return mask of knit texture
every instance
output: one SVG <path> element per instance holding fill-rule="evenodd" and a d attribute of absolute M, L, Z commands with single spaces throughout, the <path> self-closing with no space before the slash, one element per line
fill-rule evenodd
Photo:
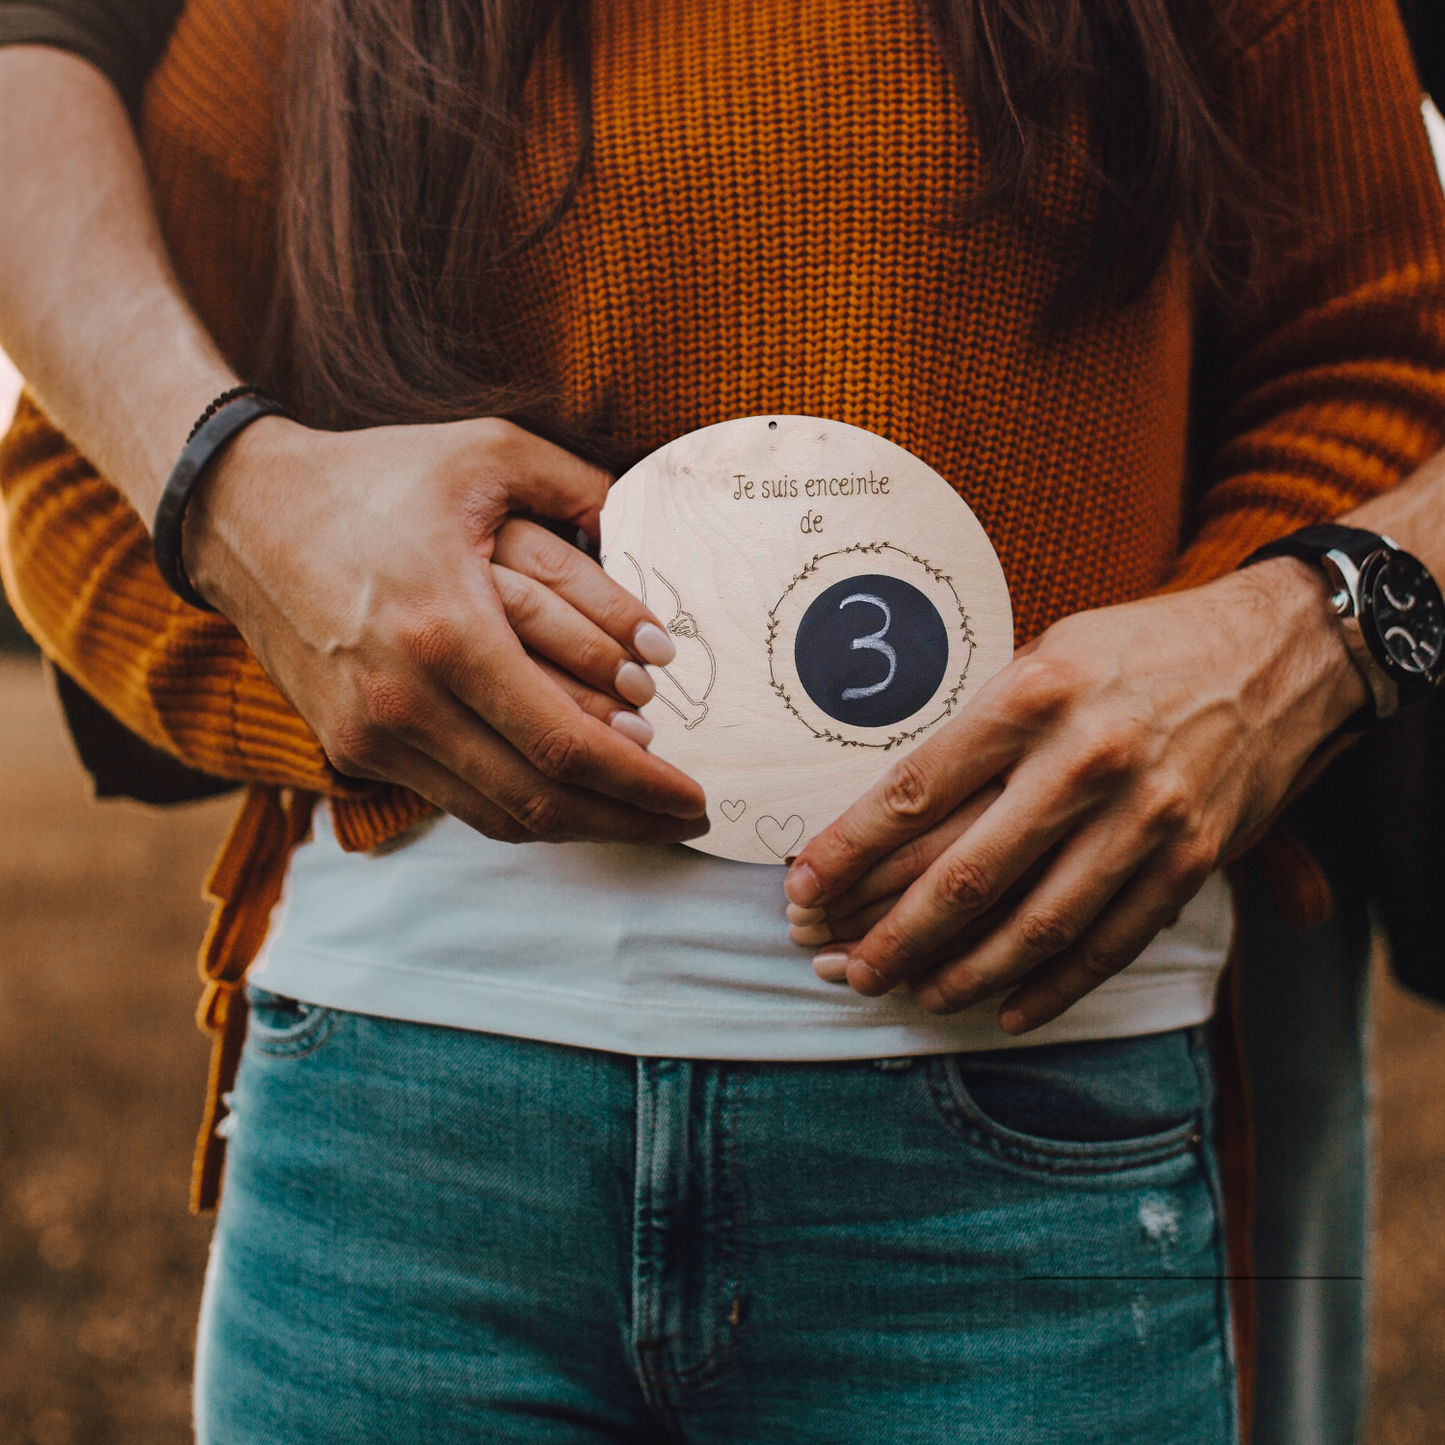
<path fill-rule="evenodd" d="M 519 378 L 547 390 L 563 423 L 637 456 L 693 428 L 747 413 L 812 413 L 873 430 L 910 449 L 955 485 L 988 530 L 1009 581 L 1020 643 L 1067 614 L 1221 576 L 1261 542 L 1340 513 L 1399 480 L 1445 441 L 1445 212 L 1418 109 L 1420 95 L 1392 0 L 1277 0 L 1254 5 L 1210 62 L 1210 83 L 1242 148 L 1288 191 L 1301 220 L 1271 253 L 1248 307 L 1214 306 L 1179 251 L 1137 304 L 1089 309 L 1062 334 L 1040 333 L 1042 308 L 1072 264 L 1094 192 L 1085 166 L 1059 162 L 1042 194 L 1046 226 L 955 219 L 981 172 L 976 131 L 911 0 L 618 1 L 594 8 L 595 155 L 563 223 L 496 280 L 509 305 L 502 336 Z M 295 838 L 304 803 L 278 790 L 331 794 L 343 847 L 369 848 L 414 823 L 430 806 L 402 789 L 357 788 L 332 771 L 317 741 L 225 620 L 186 609 L 159 582 L 140 519 L 28 402 L 0 452 L 8 586 L 22 617 L 54 660 L 133 730 L 202 770 L 264 786 L 215 875 L 223 907 L 261 911 L 206 954 L 207 976 L 234 985 L 274 898 L 276 850 Z M 190 0 L 147 92 L 142 136 L 164 231 L 190 299 L 242 376 L 249 374 L 272 274 L 276 147 L 272 90 L 284 50 L 285 0 Z M 522 210 L 542 214 L 571 161 L 576 119 L 545 55 L 532 85 L 525 147 L 517 162 Z"/>
<path fill-rule="evenodd" d="M 908 0 L 853 6 L 827 0 L 728 0 L 705 6 L 629 0 L 595 9 L 596 148 L 586 182 L 562 225 L 500 282 L 516 300 L 504 334 L 519 375 L 556 395 L 561 417 L 635 455 L 723 417 L 770 412 L 826 415 L 890 436 L 951 480 L 983 521 L 1007 574 L 1021 643 L 1068 613 L 1218 576 L 1265 539 L 1339 513 L 1396 481 L 1440 444 L 1445 407 L 1444 217 L 1404 38 L 1389 0 L 1302 0 L 1263 9 L 1213 69 L 1235 133 L 1266 174 L 1295 178 L 1303 224 L 1267 266 L 1257 302 L 1231 319 L 1207 306 L 1179 258 L 1130 309 L 1094 308 L 1061 336 L 1039 336 L 1039 313 L 1076 252 L 1066 228 L 1091 205 L 1083 167 L 1060 168 L 1044 200 L 1059 234 L 1025 231 L 1001 218 L 963 227 L 953 217 L 981 170 L 974 133 L 931 36 Z M 225 621 L 196 615 L 168 596 L 151 568 L 140 520 L 31 406 L 22 407 L 2 457 L 10 580 L 20 610 L 54 658 L 134 730 L 210 773 L 340 794 L 339 818 L 346 841 L 365 847 L 417 816 L 414 804 L 347 794 L 310 734 Z M 284 48 L 284 5 L 192 0 L 148 91 L 143 142 L 177 269 L 198 311 L 244 375 L 270 281 L 276 152 L 271 89 Z M 537 84 L 521 186 L 544 206 L 576 143 L 570 109 Z"/>

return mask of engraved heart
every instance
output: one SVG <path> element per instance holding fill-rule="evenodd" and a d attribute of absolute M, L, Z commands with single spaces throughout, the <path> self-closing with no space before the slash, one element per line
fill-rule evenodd
<path fill-rule="evenodd" d="M 786 858 L 802 836 L 805 826 L 803 818 L 796 814 L 789 816 L 785 822 L 780 823 L 775 817 L 766 814 L 759 818 L 755 826 L 757 834 L 766 847 L 781 859 Z"/>
<path fill-rule="evenodd" d="M 720 800 L 720 809 L 729 822 L 736 822 L 746 809 L 746 802 L 742 800 Z"/>

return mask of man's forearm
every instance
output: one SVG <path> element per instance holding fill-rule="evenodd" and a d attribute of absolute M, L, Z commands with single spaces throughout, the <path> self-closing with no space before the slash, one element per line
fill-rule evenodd
<path fill-rule="evenodd" d="M 121 100 L 109 81 L 87 61 L 47 46 L 0 47 L 0 345 L 10 354 L 54 422 L 148 521 L 152 517 L 162 483 L 198 412 L 236 379 L 187 303 L 166 255 L 141 157 Z"/>
<path fill-rule="evenodd" d="M 1445 452 L 1439 452 L 1396 489 L 1378 496 L 1353 512 L 1339 519 L 1342 523 L 1385 534 L 1423 562 L 1441 585 L 1445 588 Z"/>

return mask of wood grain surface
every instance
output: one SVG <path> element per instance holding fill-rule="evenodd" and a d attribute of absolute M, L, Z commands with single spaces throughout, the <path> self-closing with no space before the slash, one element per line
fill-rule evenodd
<path fill-rule="evenodd" d="M 979 521 L 946 480 L 906 450 L 864 430 L 815 417 L 740 418 L 692 432 L 649 455 L 614 485 L 602 517 L 602 563 L 611 577 L 645 600 L 674 636 L 679 656 L 666 669 L 652 669 L 659 693 L 643 711 L 656 730 L 653 751 L 696 778 L 707 792 L 711 832 L 689 846 L 729 859 L 778 865 L 831 822 L 903 755 L 956 715 L 1013 655 L 1012 613 L 1003 571 Z"/>

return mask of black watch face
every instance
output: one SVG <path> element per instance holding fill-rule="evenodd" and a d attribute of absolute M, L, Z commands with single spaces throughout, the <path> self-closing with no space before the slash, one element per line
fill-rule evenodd
<path fill-rule="evenodd" d="M 1426 567 L 1408 554 L 1391 552 L 1378 554 L 1367 563 L 1361 579 L 1361 593 L 1366 605 L 1361 619 L 1368 644 L 1388 676 L 1410 691 L 1432 684 L 1441 675 L 1445 646 L 1445 601 Z"/>

